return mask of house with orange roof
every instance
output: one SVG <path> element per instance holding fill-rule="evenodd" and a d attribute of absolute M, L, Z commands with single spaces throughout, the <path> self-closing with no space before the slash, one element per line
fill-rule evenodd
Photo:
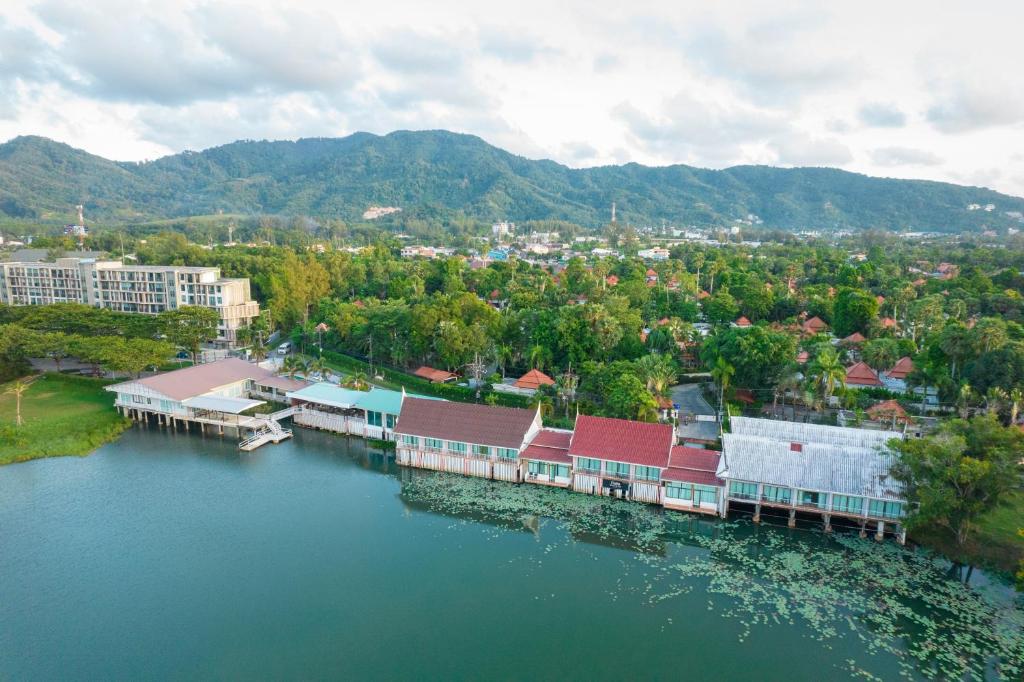
<path fill-rule="evenodd" d="M 840 344 L 846 346 L 857 346 L 865 342 L 866 338 L 859 332 L 854 332 L 854 333 L 846 337 L 840 341 Z"/>
<path fill-rule="evenodd" d="M 415 376 L 426 379 L 433 383 L 444 383 L 456 380 L 458 375 L 448 371 L 425 366 L 421 366 L 413 372 Z"/>
<path fill-rule="evenodd" d="M 745 316 L 741 316 L 732 326 L 739 327 L 750 327 L 751 323 L 749 319 Z"/>
<path fill-rule="evenodd" d="M 554 385 L 555 381 L 549 376 L 537 369 L 532 369 L 525 374 L 513 383 L 514 387 L 525 390 L 534 391 L 545 385 Z"/>
<path fill-rule="evenodd" d="M 815 335 L 823 332 L 828 329 L 828 325 L 819 316 L 814 316 L 804 322 L 802 328 L 803 333 L 810 335 Z"/>
<path fill-rule="evenodd" d="M 910 357 L 904 356 L 897 361 L 891 369 L 883 373 L 881 378 L 886 387 L 894 391 L 902 392 L 907 390 L 907 378 L 914 370 L 914 364 Z"/>
<path fill-rule="evenodd" d="M 880 322 L 881 327 L 884 329 L 891 329 L 895 330 L 897 325 L 896 320 L 890 317 L 883 317 Z"/>
<path fill-rule="evenodd" d="M 873 405 L 866 410 L 867 416 L 873 421 L 890 424 L 895 429 L 897 425 L 905 425 L 912 424 L 913 420 L 901 405 L 895 399 L 890 399 Z"/>
<path fill-rule="evenodd" d="M 858 362 L 846 369 L 846 375 L 845 384 L 847 388 L 882 387 L 883 383 L 876 372 L 870 366 L 863 362 Z"/>

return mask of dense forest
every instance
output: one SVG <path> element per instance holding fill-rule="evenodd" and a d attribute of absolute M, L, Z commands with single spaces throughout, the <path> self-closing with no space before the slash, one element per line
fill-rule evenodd
<path fill-rule="evenodd" d="M 875 178 L 828 168 L 782 168 L 747 166 L 710 170 L 681 165 L 653 168 L 636 164 L 574 169 L 546 160 L 531 160 L 505 152 L 476 137 L 442 131 L 402 132 L 381 136 L 359 133 L 343 138 L 320 138 L 291 141 L 241 141 L 199 152 L 185 152 L 144 163 L 117 163 L 41 137 L 18 137 L 0 146 L 0 218 L 34 221 L 70 220 L 75 204 L 85 204 L 87 215 L 100 222 L 127 224 L 165 218 L 221 214 L 296 216 L 357 222 L 370 205 L 401 206 L 403 217 L 448 224 L 466 220 L 563 220 L 594 228 L 607 222 L 611 203 L 616 202 L 619 221 L 658 226 L 664 221 L 677 225 L 722 226 L 756 215 L 768 229 L 872 229 L 958 232 L 1021 226 L 1018 218 L 1007 214 L 1024 212 L 1024 200 L 984 189 L 934 182 Z M 970 204 L 993 205 L 992 211 L 966 209 Z"/>

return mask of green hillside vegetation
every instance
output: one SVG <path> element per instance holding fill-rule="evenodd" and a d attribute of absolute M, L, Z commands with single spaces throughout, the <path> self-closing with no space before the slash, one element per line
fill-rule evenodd
<path fill-rule="evenodd" d="M 928 230 L 954 232 L 1004 228 L 1020 222 L 1005 213 L 1024 210 L 1024 200 L 988 190 L 935 182 L 875 178 L 829 168 L 778 168 L 748 165 L 713 171 L 681 165 L 652 168 L 636 164 L 574 169 L 546 160 L 529 160 L 493 147 L 477 137 L 441 131 L 401 132 L 381 136 L 359 133 L 343 138 L 314 138 L 295 141 L 241 141 L 199 152 L 185 152 L 144 163 L 116 163 L 41 137 L 18 137 L 0 146 L 0 220 L 61 221 L 72 215 L 75 204 L 84 203 L 91 219 L 104 222 L 133 223 L 188 216 L 226 214 L 304 216 L 356 221 L 370 204 L 402 206 L 402 218 L 446 222 L 462 220 L 568 220 L 588 227 L 606 223 L 612 201 L 616 202 L 620 221 L 644 224 L 726 225 L 754 213 L 772 228 Z M 993 212 L 966 210 L 971 203 L 996 205 Z"/>

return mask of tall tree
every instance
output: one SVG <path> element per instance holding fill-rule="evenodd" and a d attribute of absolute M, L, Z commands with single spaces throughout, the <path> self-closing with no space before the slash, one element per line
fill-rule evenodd
<path fill-rule="evenodd" d="M 219 319 L 217 311 L 209 308 L 197 306 L 182 306 L 182 307 L 159 314 L 163 332 L 169 341 L 189 352 L 193 363 L 197 363 L 201 345 L 216 338 Z"/>

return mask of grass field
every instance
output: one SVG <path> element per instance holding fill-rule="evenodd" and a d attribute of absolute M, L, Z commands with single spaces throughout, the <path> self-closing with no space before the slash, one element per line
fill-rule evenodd
<path fill-rule="evenodd" d="M 0 465 L 44 457 L 88 454 L 100 445 L 117 437 L 131 423 L 119 415 L 112 407 L 114 396 L 102 389 L 108 382 L 98 379 L 49 373 L 36 379 L 22 397 L 22 416 L 25 424 L 21 427 L 15 427 L 15 396 L 6 393 L 10 383 L 0 385 Z"/>
<path fill-rule="evenodd" d="M 913 539 L 920 544 L 936 549 L 950 558 L 958 561 L 1011 572 L 1017 570 L 1024 557 L 1024 537 L 1018 536 L 1018 529 L 1024 528 L 1024 492 L 1018 492 L 1008 497 L 1008 504 L 994 510 L 982 519 L 972 538 L 968 541 L 962 552 L 958 551 L 953 542 L 951 534 L 941 528 L 915 533 Z"/>

